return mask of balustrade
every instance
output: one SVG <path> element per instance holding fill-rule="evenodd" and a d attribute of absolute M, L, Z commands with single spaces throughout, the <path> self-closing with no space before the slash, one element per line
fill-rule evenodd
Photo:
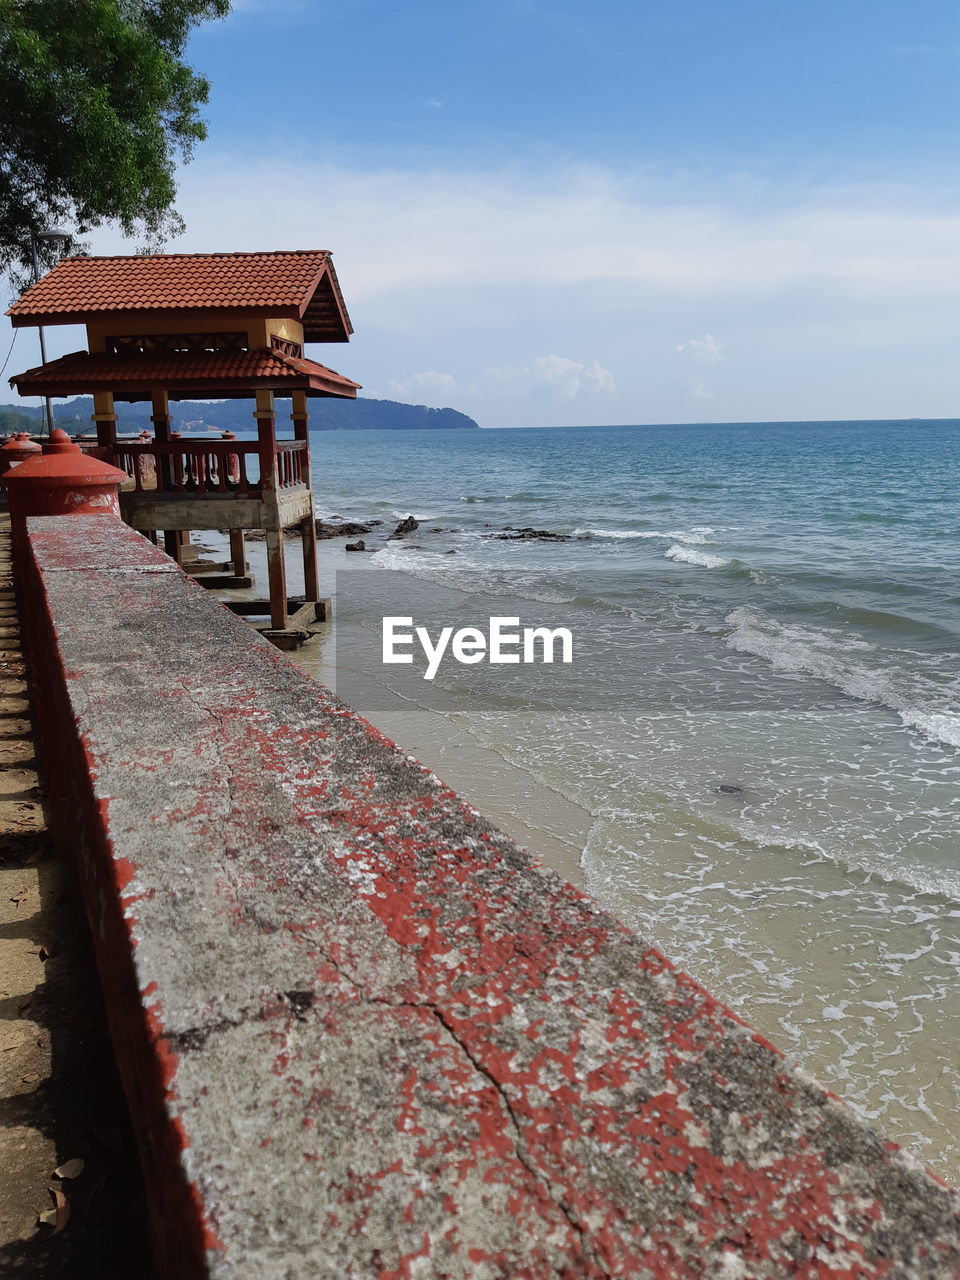
<path fill-rule="evenodd" d="M 242 497 L 259 495 L 263 488 L 261 472 L 261 445 L 258 441 L 222 440 L 177 440 L 166 442 L 118 441 L 112 450 L 117 464 L 134 480 L 134 492 L 152 491 L 184 494 L 203 493 Z M 301 440 L 277 441 L 275 473 L 277 487 L 282 490 L 305 485 L 306 442 Z"/>

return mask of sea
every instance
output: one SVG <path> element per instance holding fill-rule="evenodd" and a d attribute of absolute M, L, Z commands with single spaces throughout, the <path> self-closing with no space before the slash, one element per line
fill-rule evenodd
<path fill-rule="evenodd" d="M 385 607 L 436 621 L 496 613 L 570 629 L 576 643 L 572 665 L 540 668 L 524 685 L 510 683 L 503 668 L 449 666 L 408 692 L 531 784 L 532 826 L 556 824 L 549 795 L 587 815 L 576 848 L 584 885 L 598 902 L 668 955 L 807 1071 L 949 1181 L 960 1178 L 960 992 L 960 525 L 960 421 L 897 420 L 495 430 L 316 432 L 311 438 L 318 515 L 378 521 L 365 556 L 344 557 L 345 575 L 380 570 Z M 505 539 L 498 535 L 525 527 L 567 535 L 567 540 Z M 421 526 L 402 540 L 386 541 L 386 533 L 411 513 Z"/>

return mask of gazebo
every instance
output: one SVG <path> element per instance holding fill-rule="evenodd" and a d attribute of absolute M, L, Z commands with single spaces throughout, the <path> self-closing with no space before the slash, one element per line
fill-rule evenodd
<path fill-rule="evenodd" d="M 68 258 L 32 287 L 7 311 L 14 327 L 85 324 L 88 347 L 10 378 L 20 395 L 61 397 L 92 394 L 99 455 L 132 476 L 120 497 L 125 522 L 155 538 L 162 530 L 167 551 L 179 561 L 184 530 L 229 530 L 235 574 L 244 574 L 243 530 L 264 530 L 267 547 L 271 635 L 280 641 L 316 618 L 320 607 L 308 433 L 308 398 L 332 396 L 355 398 L 359 384 L 304 356 L 304 342 L 348 342 L 352 328 L 328 250 Z M 257 440 L 177 438 L 171 431 L 170 400 L 254 398 Z M 292 613 L 286 586 L 283 531 L 294 528 L 300 532 L 304 570 L 304 603 Z M 116 401 L 152 403 L 153 440 L 118 439 Z M 278 439 L 276 397 L 291 399 L 292 438 Z"/>

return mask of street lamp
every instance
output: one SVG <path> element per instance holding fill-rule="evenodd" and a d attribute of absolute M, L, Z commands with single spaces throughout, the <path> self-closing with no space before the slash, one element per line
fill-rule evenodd
<path fill-rule="evenodd" d="M 40 277 L 38 251 L 38 241 L 69 241 L 70 233 L 58 229 L 44 228 L 37 232 L 31 232 L 32 284 L 37 284 Z M 51 396 L 45 396 L 45 418 L 47 436 L 53 431 L 54 419 L 52 401 Z M 47 360 L 43 327 L 39 325 L 39 335 L 42 363 L 46 364 Z"/>

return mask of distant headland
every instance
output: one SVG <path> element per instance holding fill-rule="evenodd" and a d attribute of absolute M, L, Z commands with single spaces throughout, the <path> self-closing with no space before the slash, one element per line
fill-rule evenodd
<path fill-rule="evenodd" d="M 323 398 L 311 402 L 311 430 L 446 429 L 478 429 L 478 422 L 454 408 L 434 408 L 378 399 L 362 398 L 355 400 Z M 173 430 L 195 432 L 232 430 L 245 432 L 253 429 L 254 401 L 237 399 L 218 402 L 181 401 L 170 404 Z M 54 406 L 56 425 L 73 434 L 91 430 L 92 398 L 80 397 Z M 0 404 L 0 435 L 21 430 L 36 431 L 42 422 L 40 407 Z M 151 405 L 147 403 L 119 404 L 120 430 L 150 427 Z"/>

